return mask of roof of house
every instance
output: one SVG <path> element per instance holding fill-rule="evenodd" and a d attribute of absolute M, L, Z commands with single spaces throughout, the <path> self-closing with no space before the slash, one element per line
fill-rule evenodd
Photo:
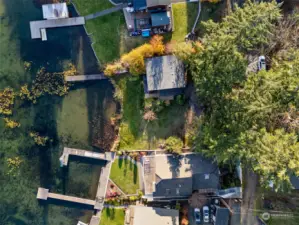
<path fill-rule="evenodd" d="M 216 207 L 216 220 L 215 225 L 228 225 L 229 219 L 229 209 L 220 207 Z"/>
<path fill-rule="evenodd" d="M 153 27 L 169 25 L 170 23 L 170 19 L 167 14 L 167 12 L 161 12 L 157 13 L 151 13 L 151 17 L 152 25 Z"/>
<path fill-rule="evenodd" d="M 169 5 L 170 5 L 171 1 L 169 0 L 146 0 L 147 6 L 148 7 L 161 6 L 166 5 L 164 6 Z"/>
<path fill-rule="evenodd" d="M 201 154 L 189 154 L 176 156 L 163 154 L 165 155 L 148 156 L 143 158 L 147 160 L 153 160 L 155 168 L 151 169 L 148 173 L 155 173 L 155 189 L 153 192 L 153 197 L 178 197 L 187 196 L 191 195 L 193 190 L 206 189 L 219 189 L 219 170 L 217 164 L 212 161 L 212 160 L 204 158 Z M 153 190 L 145 186 L 145 191 L 148 195 L 147 190 Z M 147 176 L 149 174 L 144 174 Z"/>
<path fill-rule="evenodd" d="M 147 5 L 146 0 L 132 0 L 133 4 L 133 8 L 136 10 L 138 10 L 145 9 Z"/>
<path fill-rule="evenodd" d="M 297 189 L 299 190 L 299 177 L 293 176 L 291 176 L 290 179 L 290 181 L 294 188 L 294 189 L 298 190 Z"/>
<path fill-rule="evenodd" d="M 54 4 L 46 4 L 42 5 L 43 14 L 43 18 L 46 19 L 52 19 L 65 18 L 69 17 L 68 9 L 66 3 L 56 3 Z"/>
<path fill-rule="evenodd" d="M 184 88 L 186 85 L 185 79 L 184 66 L 183 62 L 173 55 L 166 55 L 168 56 L 155 57 L 146 59 L 146 74 L 148 89 L 148 91 L 152 91 L 163 90 L 178 88 Z"/>
<path fill-rule="evenodd" d="M 130 216 L 130 220 L 125 219 L 125 222 L 131 222 L 126 224 L 135 225 L 154 225 L 152 224 L 159 225 L 179 225 L 179 214 L 178 210 L 171 209 L 157 208 L 141 206 L 130 206 L 128 216 Z"/>

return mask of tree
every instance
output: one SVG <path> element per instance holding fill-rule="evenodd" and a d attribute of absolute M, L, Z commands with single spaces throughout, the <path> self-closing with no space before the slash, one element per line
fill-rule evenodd
<path fill-rule="evenodd" d="M 163 36 L 157 35 L 155 35 L 151 38 L 150 42 L 151 46 L 152 46 L 154 55 L 161 55 L 165 54 L 165 47 L 163 41 Z"/>
<path fill-rule="evenodd" d="M 297 44 L 287 44 L 288 48 L 278 52 L 271 59 L 271 69 L 249 74 L 245 74 L 247 63 L 246 56 L 254 51 L 259 52 L 262 46 L 266 47 L 272 38 L 281 16 L 276 3 L 253 3 L 249 2 L 228 16 L 220 23 L 209 22 L 205 23 L 207 33 L 202 40 L 203 48 L 187 58 L 188 66 L 195 83 L 195 87 L 201 104 L 204 110 L 204 114 L 198 122 L 198 129 L 196 143 L 196 150 L 212 157 L 216 157 L 219 163 L 224 163 L 229 161 L 242 160 L 259 174 L 264 184 L 271 180 L 278 190 L 282 190 L 286 184 L 289 185 L 289 176 L 293 174 L 299 175 L 298 166 L 298 132 L 297 125 L 299 102 L 299 51 L 292 48 Z"/>
<path fill-rule="evenodd" d="M 246 154 L 246 160 L 250 162 L 253 167 L 253 170 L 260 174 L 265 185 L 267 185 L 269 181 L 273 181 L 275 189 L 285 188 L 285 184 L 286 185 L 290 186 L 289 176 L 293 174 L 293 173 L 297 176 L 299 176 L 299 147 L 298 136 L 293 133 L 288 133 L 282 129 L 275 130 L 274 132 L 267 132 L 265 128 L 258 131 L 252 130 L 247 131 L 239 138 L 243 140 L 241 141 L 240 150 L 241 151 Z"/>
<path fill-rule="evenodd" d="M 180 138 L 173 136 L 171 136 L 167 138 L 165 142 L 165 149 L 170 152 L 173 153 L 180 154 L 182 152 L 183 144 L 182 140 Z"/>

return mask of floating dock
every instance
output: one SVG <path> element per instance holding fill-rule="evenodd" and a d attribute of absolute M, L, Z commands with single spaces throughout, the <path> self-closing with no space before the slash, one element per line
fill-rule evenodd
<path fill-rule="evenodd" d="M 108 79 L 103 73 L 102 74 L 98 74 L 84 75 L 67 76 L 65 78 L 66 81 L 69 82 L 83 81 L 98 80 Z"/>
<path fill-rule="evenodd" d="M 74 17 L 72 18 L 68 18 L 52 19 L 48 20 L 32 21 L 30 23 L 31 38 L 34 39 L 42 38 L 42 36 L 46 35 L 41 33 L 41 29 L 52 28 L 62 27 L 71 26 L 85 25 L 85 21 L 84 17 Z M 46 31 L 47 30 L 42 31 L 45 33 Z"/>
<path fill-rule="evenodd" d="M 38 189 L 37 198 L 38 199 L 42 200 L 53 199 L 65 201 L 69 202 L 82 204 L 91 206 L 95 206 L 96 202 L 93 200 L 86 199 L 70 196 L 58 194 L 52 193 L 49 192 L 49 189 L 47 189 L 39 187 Z"/>

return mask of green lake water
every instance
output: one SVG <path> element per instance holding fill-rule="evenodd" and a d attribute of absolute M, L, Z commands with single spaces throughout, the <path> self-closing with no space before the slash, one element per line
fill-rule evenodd
<path fill-rule="evenodd" d="M 68 168 L 62 169 L 59 164 L 59 158 L 64 146 L 99 151 L 91 146 L 91 138 L 93 133 L 102 129 L 104 121 L 109 119 L 116 110 L 116 105 L 113 100 L 113 87 L 108 81 L 96 81 L 72 86 L 70 92 L 64 97 L 47 96 L 41 97 L 35 105 L 24 102 L 17 98 L 15 104 L 12 118 L 21 123 L 21 127 L 13 130 L 5 128 L 2 118 L 0 118 L 0 225 L 68 225 L 77 224 L 78 219 L 87 223 L 94 212 L 81 206 L 59 202 L 40 202 L 35 199 L 38 187 L 48 188 L 53 192 L 87 198 L 94 199 L 101 166 L 99 162 L 89 162 L 76 159 L 71 160 Z M 80 74 L 86 74 L 98 72 L 98 66 L 83 27 L 77 27 L 53 29 L 47 29 L 48 41 L 44 42 L 40 40 L 31 40 L 30 36 L 29 21 L 42 19 L 42 13 L 41 8 L 34 4 L 32 0 L 0 0 L 0 90 L 6 87 L 11 87 L 17 92 L 22 84 L 30 84 L 34 78 L 38 68 L 45 67 L 50 71 L 62 71 L 69 62 L 74 63 Z M 53 141 L 47 148 L 34 145 L 28 133 L 33 130 L 37 131 L 41 134 L 49 136 Z M 6 160 L 18 156 L 22 161 L 21 166 L 14 176 L 7 174 L 8 170 Z M 24 71 L 24 61 L 32 62 L 31 71 Z M 98 120 L 96 128 L 92 123 Z"/>

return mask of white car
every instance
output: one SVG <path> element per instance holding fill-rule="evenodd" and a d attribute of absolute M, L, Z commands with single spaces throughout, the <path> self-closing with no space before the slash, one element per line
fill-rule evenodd
<path fill-rule="evenodd" d="M 209 207 L 208 206 L 204 206 L 203 209 L 203 221 L 206 223 L 210 222 L 209 219 Z"/>
<path fill-rule="evenodd" d="M 201 218 L 200 213 L 200 209 L 199 208 L 195 208 L 194 211 L 195 223 L 198 224 L 201 222 L 200 216 Z"/>
<path fill-rule="evenodd" d="M 263 56 L 259 56 L 258 63 L 258 69 L 261 70 L 263 69 L 266 70 L 266 63 L 265 56 L 261 55 Z"/>

